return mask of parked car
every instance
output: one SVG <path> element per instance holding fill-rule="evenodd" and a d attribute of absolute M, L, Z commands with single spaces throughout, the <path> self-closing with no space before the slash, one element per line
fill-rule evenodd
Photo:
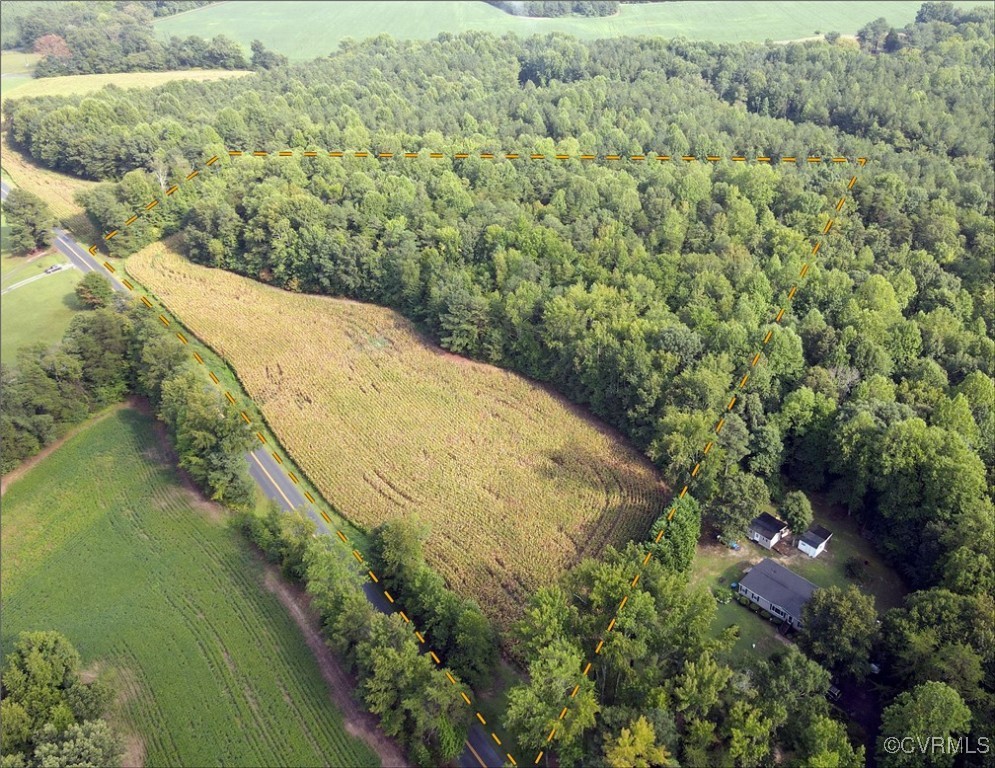
<path fill-rule="evenodd" d="M 58 265 L 52 265 L 44 270 L 45 275 L 46 274 L 50 274 L 54 272 L 60 271 L 60 266 Z"/>
<path fill-rule="evenodd" d="M 829 699 L 834 702 L 839 700 L 841 696 L 841 692 L 839 688 L 831 684 L 826 694 Z"/>

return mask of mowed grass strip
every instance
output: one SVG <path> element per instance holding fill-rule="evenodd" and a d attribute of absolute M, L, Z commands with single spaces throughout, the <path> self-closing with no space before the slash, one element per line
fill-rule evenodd
<path fill-rule="evenodd" d="M 114 720 L 129 736 L 129 756 L 145 756 L 146 765 L 378 765 L 375 755 L 345 731 L 341 714 L 332 706 L 317 665 L 298 629 L 276 597 L 263 588 L 263 566 L 237 532 L 225 524 L 218 510 L 179 483 L 153 432 L 151 418 L 126 407 L 104 414 L 13 483 L 3 497 L 2 560 L 2 644 L 7 649 L 20 630 L 56 629 L 71 638 L 88 664 L 97 660 L 122 694 Z"/>
<path fill-rule="evenodd" d="M 0 156 L 4 173 L 13 184 L 38 196 L 46 203 L 57 220 L 65 225 L 84 241 L 97 242 L 99 237 L 81 205 L 75 201 L 76 193 L 95 188 L 99 183 L 85 180 L 43 168 L 9 146 L 6 131 L 0 137 Z"/>
<path fill-rule="evenodd" d="M 194 265 L 157 243 L 127 260 L 128 272 L 155 293 L 191 330 L 230 362 L 279 439 L 332 505 L 353 522 L 368 528 L 397 517 L 416 517 L 430 526 L 426 557 L 454 588 L 474 598 L 504 629 L 517 616 L 527 595 L 583 556 L 645 534 L 670 497 L 649 462 L 606 429 L 542 387 L 512 373 L 452 355 L 427 342 L 407 320 L 392 310 L 351 301 L 285 292 L 230 273 Z"/>
<path fill-rule="evenodd" d="M 111 84 L 123 89 L 136 88 L 149 88 L 180 80 L 205 81 L 242 76 L 251 73 L 245 70 L 177 70 L 174 71 L 121 73 L 78 75 L 43 78 L 36 78 L 18 85 L 16 90 L 9 93 L 9 98 L 18 98 L 42 96 L 60 96 L 89 94 Z"/>

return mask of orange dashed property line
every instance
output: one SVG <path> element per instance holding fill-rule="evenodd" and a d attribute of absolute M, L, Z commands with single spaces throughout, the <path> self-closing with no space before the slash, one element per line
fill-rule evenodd
<path fill-rule="evenodd" d="M 282 458 L 275 451 L 271 451 L 271 456 L 281 466 L 288 477 L 295 485 L 300 485 L 300 478 L 286 466 Z M 222 393 L 230 404 L 237 407 L 237 402 L 230 391 L 226 390 Z M 365 563 L 362 554 L 356 549 L 352 549 L 351 554 L 359 564 Z M 318 509 L 319 513 L 329 526 L 334 522 L 324 509 Z M 442 666 L 442 660 L 434 650 L 429 649 L 428 652 L 437 665 Z M 260 444 L 267 445 L 268 441 L 261 431 L 256 431 L 255 435 Z M 467 705 L 472 707 L 472 700 L 464 690 L 460 690 L 461 697 Z M 239 414 L 246 424 L 252 425 L 251 419 L 245 410 L 240 410 Z M 385 588 L 382 593 L 391 604 L 395 604 L 395 598 Z M 335 530 L 336 534 L 343 543 L 348 543 L 348 537 L 340 530 Z M 204 365 L 204 360 L 200 354 L 193 350 L 192 356 L 199 364 Z M 216 385 L 220 385 L 220 380 L 213 371 L 208 371 L 208 375 Z M 313 495 L 305 490 L 304 495 L 311 504 L 317 505 Z M 159 314 L 158 319 L 167 327 L 171 321 L 163 314 Z M 140 298 L 147 307 L 154 310 L 154 306 L 145 295 Z M 190 342 L 182 333 L 176 332 L 178 338 L 185 346 Z M 425 637 L 415 629 L 414 633 L 423 645 L 427 645 Z M 406 624 L 412 624 L 411 620 L 404 611 L 398 611 Z M 458 682 L 448 670 L 444 670 L 447 677 L 454 686 Z M 379 583 L 379 579 L 373 571 L 369 569 L 368 574 L 374 583 Z M 490 735 L 500 747 L 503 743 L 493 731 Z M 508 759 L 517 766 L 512 755 L 508 753 Z M 104 266 L 110 270 L 114 268 L 105 261 Z"/>
<path fill-rule="evenodd" d="M 618 607 L 594 650 L 594 655 L 600 655 L 607 635 L 616 627 L 618 618 L 628 599 L 628 595 L 624 595 Z M 642 571 L 652 558 L 653 550 L 649 549 L 630 584 L 630 589 L 634 588 L 638 582 Z M 678 498 L 683 499 L 692 483 L 697 476 L 703 459 L 691 469 L 689 482 L 683 486 Z M 830 219 L 818 238 L 812 249 L 813 256 L 819 251 L 822 241 L 831 229 L 834 220 Z M 780 323 L 786 312 L 786 307 L 780 307 L 775 319 L 775 323 Z M 738 389 L 744 388 L 751 375 L 747 371 L 739 382 Z M 703 448 L 702 455 L 706 457 L 715 442 L 710 439 Z M 834 206 L 836 213 L 840 212 L 846 203 L 845 195 Z M 726 419 L 720 416 L 714 431 L 719 434 Z M 761 358 L 759 350 L 750 362 L 750 368 L 755 367 Z M 798 286 L 793 286 L 788 293 L 788 304 L 793 300 Z M 737 399 L 734 394 L 725 408 L 728 413 L 734 406 Z M 586 679 L 592 667 L 590 660 L 586 665 L 581 676 Z M 672 504 L 666 520 L 671 521 L 676 511 L 676 504 Z M 554 737 L 557 729 L 554 725 L 545 742 L 550 743 Z M 800 277 L 804 278 L 809 268 L 809 264 L 805 263 L 800 271 Z M 852 190 L 858 177 L 852 176 L 846 188 Z M 658 543 L 667 529 L 661 529 L 653 543 Z M 537 765 L 545 752 L 541 749 L 533 762 Z M 561 711 L 558 721 L 566 716 L 570 703 Z M 771 337 L 772 331 L 768 331 L 763 341 L 765 347 Z M 579 684 L 573 688 L 569 698 L 574 698 L 579 688 Z M 814 163 L 821 162 L 821 158 L 809 157 L 807 162 Z M 866 158 L 858 158 L 856 162 L 862 167 L 866 164 Z M 785 162 L 794 162 L 796 158 L 781 158 Z M 835 157 L 832 162 L 839 162 Z"/>
<path fill-rule="evenodd" d="M 445 159 L 465 160 L 470 159 L 497 160 L 557 160 L 562 161 L 574 159 L 586 162 L 602 160 L 611 162 L 625 160 L 641 162 L 650 157 L 661 162 L 681 161 L 687 163 L 702 161 L 716 163 L 724 160 L 743 163 L 750 159 L 746 155 L 736 154 L 725 156 L 709 154 L 701 156 L 696 155 L 640 154 L 631 155 L 587 153 L 570 154 L 566 153 L 522 153 L 511 151 L 492 152 L 482 151 L 478 152 L 452 151 L 442 152 L 421 150 L 400 152 L 364 150 L 303 150 L 286 149 L 273 152 L 264 150 L 248 151 L 227 149 L 226 154 L 231 158 L 244 156 L 261 157 L 292 157 L 296 156 L 311 157 L 325 156 L 338 159 L 350 157 L 382 160 L 427 158 L 436 160 Z M 860 158 L 853 160 L 844 156 L 833 156 L 830 161 L 837 164 L 842 163 L 859 162 Z M 798 163 L 798 156 L 780 156 L 781 163 Z M 819 164 L 823 162 L 823 157 L 808 156 L 804 159 L 809 164 Z M 756 163 L 770 163 L 773 159 L 769 156 L 754 156 Z M 216 157 L 206 164 L 216 161 Z"/>
<path fill-rule="evenodd" d="M 360 151 L 347 153 L 343 151 L 327 151 L 327 157 L 343 158 L 349 155 L 359 158 L 393 159 L 395 153 Z M 586 154 L 573 155 L 560 153 L 552 156 L 555 160 L 568 160 L 574 158 L 586 161 L 601 159 L 616 161 L 623 159 L 623 155 L 608 155 Z M 517 153 L 507 152 L 499 155 L 509 160 L 514 160 L 527 158 L 531 160 L 546 160 L 548 155 L 535 153 L 525 156 Z M 150 211 L 160 204 L 160 199 L 153 199 L 139 212 L 127 219 L 124 226 L 129 226 L 137 221 L 142 214 Z M 477 156 L 483 159 L 495 159 L 499 156 L 495 153 L 483 152 L 476 155 L 465 153 L 452 153 L 453 158 L 466 159 Z M 163 192 L 167 198 L 179 190 L 180 184 L 174 184 Z M 200 170 L 195 168 L 185 177 L 184 182 L 188 182 L 200 175 Z M 676 157 L 658 154 L 654 158 L 661 162 L 676 161 Z M 440 152 L 428 152 L 429 159 L 442 159 L 448 155 Z M 209 167 L 217 163 L 219 157 L 215 154 L 204 163 L 204 167 Z M 735 162 L 746 162 L 746 155 L 732 155 L 727 158 Z M 646 161 L 647 155 L 630 155 L 629 160 L 636 162 Z M 240 150 L 227 150 L 228 157 L 241 157 L 245 153 Z M 679 156 L 681 161 L 692 162 L 699 160 L 696 155 Z M 103 236 L 104 241 L 109 241 L 120 233 L 116 229 Z M 725 158 L 715 155 L 706 155 L 704 159 L 713 163 Z M 845 156 L 833 157 L 833 163 L 846 163 L 851 161 Z M 283 150 L 276 153 L 281 157 L 294 156 L 294 150 Z M 757 156 L 757 163 L 771 163 L 771 156 Z M 421 157 L 421 153 L 405 152 L 402 156 L 410 159 Z M 253 151 L 252 156 L 265 157 L 272 154 L 266 151 Z M 331 524 L 332 520 L 324 510 L 318 510 L 326 523 Z M 302 152 L 303 156 L 316 157 L 319 153 L 311 149 Z M 349 541 L 340 529 L 335 532 L 344 544 Z M 796 162 L 797 158 L 792 156 L 781 156 L 782 162 Z M 141 301 L 151 310 L 153 306 L 146 296 L 141 296 Z M 845 196 L 836 203 L 836 212 L 841 210 L 845 202 Z M 215 384 L 220 385 L 220 381 L 214 373 L 209 370 L 209 375 Z M 201 366 L 205 362 L 197 352 L 193 352 L 194 357 Z M 614 617 L 608 626 L 606 633 L 614 629 L 616 622 Z M 107 262 L 103 262 L 105 267 L 111 274 L 116 270 Z M 812 251 L 813 255 L 817 253 L 822 241 L 815 243 Z M 582 676 L 587 677 L 592 665 L 589 661 Z M 602 638 L 594 651 L 599 654 L 604 643 Z M 720 419 L 716 427 L 716 433 L 721 431 L 724 419 Z M 689 488 L 685 484 L 678 498 L 683 498 Z M 434 651 L 429 651 L 438 665 L 442 663 Z M 555 725 L 547 739 L 548 743 L 556 735 Z M 264 445 L 267 438 L 257 431 L 257 437 Z M 282 466 L 283 460 L 273 451 L 273 458 Z M 461 695 L 467 704 L 471 704 L 470 698 L 461 690 Z M 810 163 L 821 163 L 821 158 L 808 157 Z M 856 158 L 856 162 L 862 167 L 866 162 L 866 158 Z M 385 596 L 392 604 L 395 599 L 384 589 Z M 305 491 L 305 496 L 311 503 L 315 503 L 312 495 Z M 169 321 L 163 314 L 159 319 L 168 327 Z M 630 584 L 634 588 L 639 578 L 638 572 Z M 856 181 L 854 176 L 846 189 L 851 190 Z M 784 312 L 782 307 L 775 322 L 780 322 Z M 424 645 L 425 639 L 416 629 L 415 633 Z M 240 415 L 247 423 L 251 423 L 243 410 Z M 832 225 L 831 220 L 822 234 L 827 234 Z M 226 398 L 234 405 L 234 399 L 225 391 Z M 375 584 L 378 580 L 373 572 L 368 571 Z M 616 616 L 625 604 L 624 598 L 616 612 Z M 576 686 L 571 694 L 572 699 L 580 687 Z M 645 558 L 643 565 L 648 564 L 651 554 Z M 539 762 L 543 754 L 541 750 L 535 762 Z M 496 742 L 502 744 L 496 735 L 491 733 Z M 90 253 L 95 254 L 96 246 L 91 246 Z M 745 384 L 748 376 L 744 376 L 741 387 Z M 291 479 L 296 483 L 296 477 L 290 472 Z M 131 291 L 132 287 L 125 279 L 125 284 Z M 517 765 L 509 752 L 509 760 Z M 560 718 L 566 717 L 566 707 Z M 794 297 L 793 288 L 788 300 Z M 807 271 L 807 263 L 801 276 Z M 759 352 L 753 364 L 759 359 Z M 668 520 L 674 515 L 672 510 Z M 734 404 L 735 397 L 728 408 Z M 706 454 L 711 443 L 705 449 Z"/>

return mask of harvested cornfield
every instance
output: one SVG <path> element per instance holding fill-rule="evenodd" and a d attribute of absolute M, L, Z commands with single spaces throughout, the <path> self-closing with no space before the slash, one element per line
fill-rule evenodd
<path fill-rule="evenodd" d="M 288 293 L 230 273 L 194 265 L 157 243 L 128 260 L 127 271 L 153 291 L 180 320 L 230 362 L 280 440 L 329 501 L 358 525 L 370 527 L 396 517 L 415 517 L 430 525 L 426 559 L 455 589 L 473 597 L 504 628 L 516 617 L 524 597 L 581 557 L 645 533 L 666 502 L 666 491 L 649 463 L 616 436 L 543 387 L 513 373 L 452 355 L 427 342 L 411 323 L 392 310 L 346 300 Z"/>

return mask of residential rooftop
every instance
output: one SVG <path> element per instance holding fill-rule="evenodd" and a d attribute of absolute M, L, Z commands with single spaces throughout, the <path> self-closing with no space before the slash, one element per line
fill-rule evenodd
<path fill-rule="evenodd" d="M 832 532 L 825 528 L 819 525 L 812 525 L 801 537 L 802 542 L 813 548 L 818 548 L 832 536 Z"/>
<path fill-rule="evenodd" d="M 768 557 L 751 568 L 750 572 L 739 581 L 744 587 L 765 598 L 773 604 L 778 606 L 797 619 L 802 616 L 802 608 L 818 587 L 813 583 L 778 564 Z"/>
<path fill-rule="evenodd" d="M 757 530 L 769 539 L 787 527 L 786 523 L 765 512 L 756 518 L 751 522 L 750 527 Z"/>

